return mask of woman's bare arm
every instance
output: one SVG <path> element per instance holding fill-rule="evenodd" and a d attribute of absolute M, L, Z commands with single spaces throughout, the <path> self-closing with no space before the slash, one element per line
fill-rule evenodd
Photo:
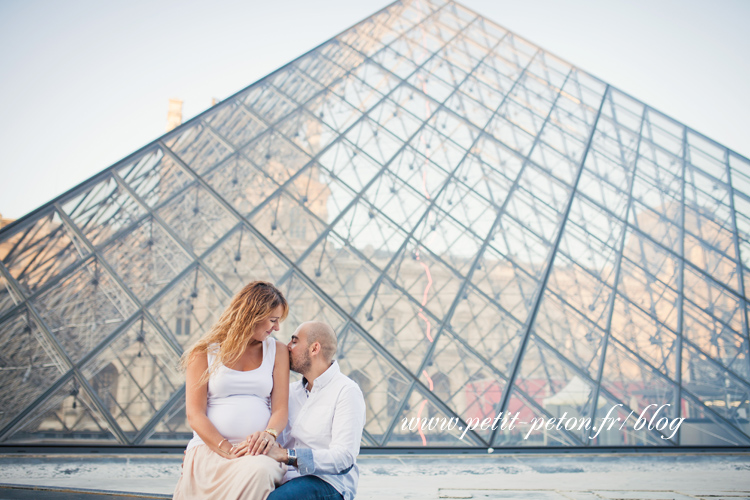
<path fill-rule="evenodd" d="M 277 346 L 275 363 L 273 373 L 273 388 L 271 392 L 271 403 L 272 413 L 269 422 L 268 427 L 276 430 L 280 433 L 286 427 L 288 419 L 288 403 L 290 370 L 289 365 L 289 353 L 286 345 L 276 340 Z"/>
<path fill-rule="evenodd" d="M 196 353 L 188 362 L 186 373 L 186 415 L 190 426 L 211 450 L 227 458 L 235 458 L 239 455 L 230 450 L 231 443 L 223 442 L 224 438 L 218 431 L 208 418 L 206 413 L 207 403 L 208 382 L 200 383 L 200 379 L 208 368 L 207 353 Z"/>
<path fill-rule="evenodd" d="M 273 374 L 273 387 L 271 393 L 271 408 L 272 412 L 267 427 L 275 430 L 280 434 L 287 425 L 288 415 L 289 371 L 289 354 L 286 345 L 276 340 L 276 353 Z M 262 440 L 258 439 L 261 433 L 255 433 L 248 440 L 248 453 L 253 455 L 261 453 L 267 452 L 274 443 L 273 439 L 265 445 Z"/>

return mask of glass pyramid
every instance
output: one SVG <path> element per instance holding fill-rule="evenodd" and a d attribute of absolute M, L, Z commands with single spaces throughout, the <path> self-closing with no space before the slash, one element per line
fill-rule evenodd
<path fill-rule="evenodd" d="M 748 294 L 750 283 L 750 161 L 456 3 L 439 0 L 404 0 L 393 4 L 224 101 L 51 202 L 0 231 L 0 440 L 4 442 L 184 443 L 189 435 L 184 412 L 184 379 L 176 365 L 181 352 L 209 328 L 234 292 L 251 279 L 271 280 L 283 290 L 292 305 L 286 335 L 301 321 L 315 318 L 329 322 L 339 334 L 341 368 L 360 384 L 368 404 L 363 445 L 378 447 L 631 446 L 750 445 L 749 403 Z M 408 418 L 455 418 L 463 426 L 499 414 L 518 414 L 517 428 L 433 429 L 403 425 Z M 596 421 L 609 413 L 627 422 L 599 432 L 567 425 L 534 429 L 533 420 L 575 416 Z M 655 417 L 685 418 L 678 430 L 637 427 L 636 416 Z"/>

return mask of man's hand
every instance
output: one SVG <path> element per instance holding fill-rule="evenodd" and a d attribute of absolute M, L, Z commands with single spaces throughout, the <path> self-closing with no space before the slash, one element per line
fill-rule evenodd
<path fill-rule="evenodd" d="M 288 457 L 287 450 L 276 443 L 270 447 L 266 450 L 265 454 L 278 462 L 282 463 L 286 463 L 287 457 Z"/>

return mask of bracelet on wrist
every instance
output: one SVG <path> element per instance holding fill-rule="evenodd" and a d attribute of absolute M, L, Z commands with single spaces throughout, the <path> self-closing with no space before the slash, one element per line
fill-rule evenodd
<path fill-rule="evenodd" d="M 218 444 L 218 449 L 222 452 L 227 453 L 229 452 L 224 451 L 221 446 L 222 446 L 223 442 L 227 442 L 229 441 L 225 438 L 223 438 Z"/>
<path fill-rule="evenodd" d="M 264 432 L 268 433 L 269 435 L 273 436 L 274 440 L 277 440 L 278 436 L 278 431 L 274 429 L 269 427 Z"/>

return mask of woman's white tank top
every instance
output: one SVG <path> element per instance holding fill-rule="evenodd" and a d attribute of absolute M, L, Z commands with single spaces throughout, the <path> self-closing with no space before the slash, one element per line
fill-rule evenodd
<path fill-rule="evenodd" d="M 252 433 L 266 428 L 271 414 L 270 394 L 273 387 L 273 370 L 275 362 L 276 348 L 276 340 L 268 336 L 262 343 L 262 363 L 257 369 L 246 371 L 237 371 L 220 364 L 210 377 L 208 383 L 207 417 L 223 437 L 233 444 L 239 443 Z M 195 433 L 188 445 L 188 450 L 205 442 Z M 218 346 L 207 354 L 209 368 L 214 361 Z"/>

